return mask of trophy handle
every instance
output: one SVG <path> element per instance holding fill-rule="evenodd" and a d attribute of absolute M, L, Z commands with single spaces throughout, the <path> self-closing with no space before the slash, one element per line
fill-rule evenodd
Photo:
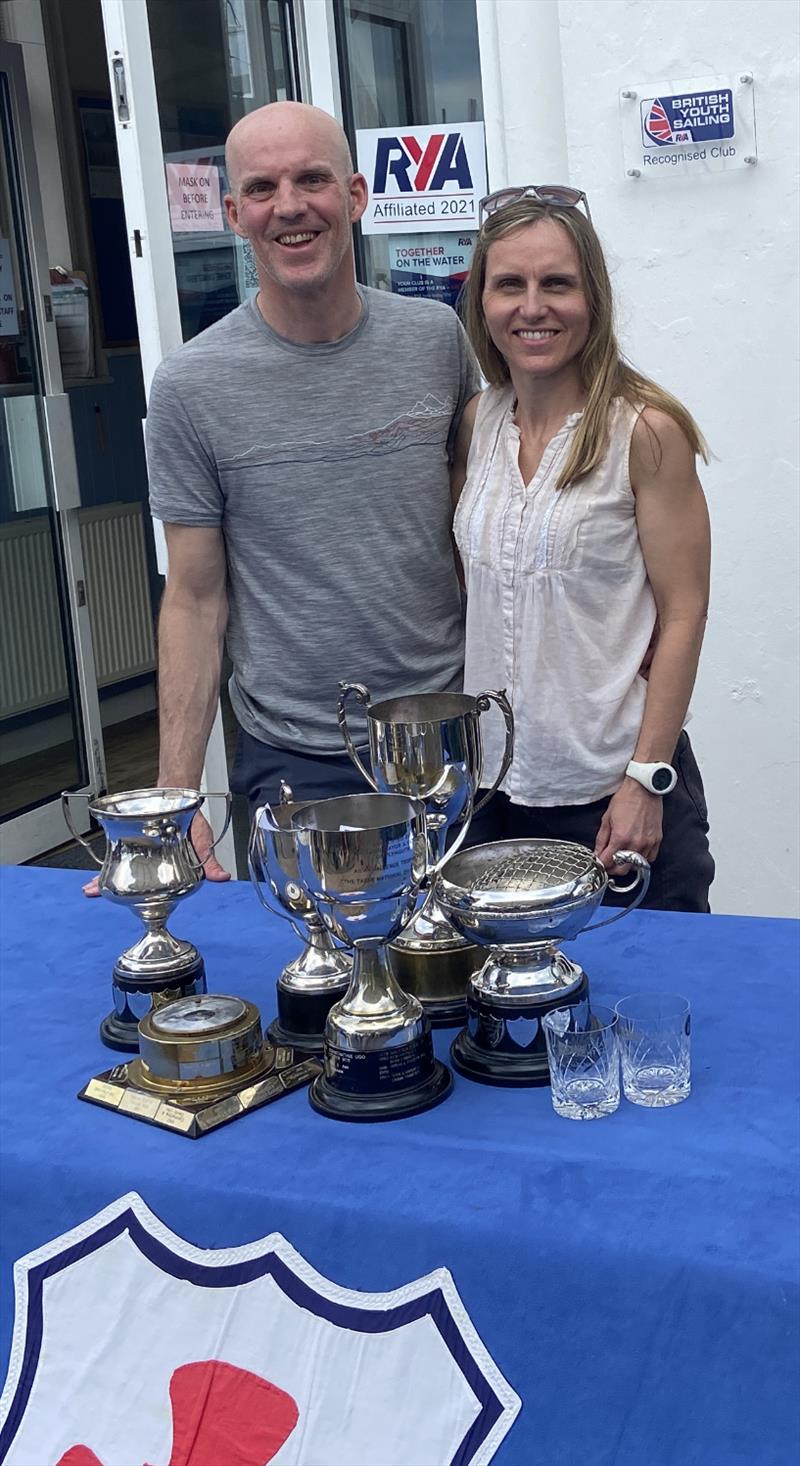
<path fill-rule="evenodd" d="M 583 928 L 584 933 L 598 929 L 622 918 L 639 906 L 647 891 L 650 881 L 651 868 L 649 862 L 637 852 L 629 851 L 617 851 L 613 858 L 615 864 L 629 864 L 635 867 L 634 879 L 623 885 L 615 884 L 613 880 L 608 881 L 610 889 L 619 895 L 635 890 L 638 884 L 639 889 L 634 900 L 628 905 L 606 919 Z"/>
<path fill-rule="evenodd" d="M 268 821 L 270 817 L 270 806 L 265 804 L 256 810 L 248 841 L 247 862 L 250 879 L 260 903 L 264 909 L 289 923 L 297 936 L 305 942 L 306 936 L 286 910 L 276 901 L 268 901 L 261 888 L 270 889 L 258 847 L 258 828 L 262 814 Z"/>
<path fill-rule="evenodd" d="M 380 792 L 377 783 L 362 761 L 352 741 L 348 725 L 345 705 L 347 697 L 352 694 L 358 703 L 368 709 L 370 702 L 370 693 L 368 688 L 362 684 L 339 681 L 339 696 L 337 704 L 337 715 L 339 727 L 348 753 L 353 763 L 359 770 L 371 788 L 376 792 Z"/>
<path fill-rule="evenodd" d="M 467 836 L 474 811 L 474 793 L 470 779 L 469 784 L 468 797 L 465 810 L 460 817 L 462 822 L 460 831 L 456 839 L 436 863 L 428 867 L 425 881 L 430 881 L 432 877 L 438 874 L 446 863 L 458 852 Z"/>
<path fill-rule="evenodd" d="M 74 839 L 85 848 L 97 866 L 102 868 L 105 861 L 97 856 L 88 841 L 79 834 L 72 821 L 69 802 L 70 798 L 70 791 L 63 791 L 60 795 L 63 815 L 68 828 Z"/>
<path fill-rule="evenodd" d="M 512 708 L 504 691 L 486 691 L 478 696 L 476 701 L 479 714 L 487 711 L 493 701 L 502 712 L 505 724 L 505 746 L 500 770 L 492 786 L 474 807 L 473 815 L 483 807 L 498 789 L 512 762 L 514 738 L 514 717 Z"/>
<path fill-rule="evenodd" d="M 214 798 L 222 798 L 226 804 L 226 815 L 222 830 L 209 847 L 206 860 L 223 838 L 229 826 L 232 812 L 232 797 L 230 792 L 211 792 L 203 791 L 204 795 L 204 800 L 210 800 Z"/>

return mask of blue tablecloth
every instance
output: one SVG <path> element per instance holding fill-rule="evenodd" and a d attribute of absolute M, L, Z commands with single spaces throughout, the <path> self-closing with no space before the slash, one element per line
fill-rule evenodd
<path fill-rule="evenodd" d="M 457 1077 L 453 1096 L 438 1109 L 409 1120 L 370 1126 L 334 1123 L 312 1113 L 304 1090 L 195 1142 L 75 1101 L 85 1079 L 113 1063 L 96 1030 L 109 1004 L 112 962 L 137 931 L 136 920 L 103 900 L 88 903 L 79 895 L 84 873 L 19 868 L 2 870 L 2 1344 L 7 1358 L 13 1311 L 11 1262 L 134 1189 L 174 1232 L 203 1247 L 234 1246 L 278 1230 L 324 1275 L 349 1288 L 387 1291 L 442 1265 L 449 1267 L 472 1320 L 501 1370 L 523 1399 L 522 1411 L 495 1458 L 499 1466 L 782 1466 L 798 1459 L 798 1109 L 798 926 L 786 921 L 643 912 L 569 946 L 590 974 L 594 997 L 605 1002 L 639 989 L 680 990 L 693 1004 L 693 1094 L 688 1103 L 661 1112 L 624 1104 L 614 1117 L 584 1125 L 556 1118 L 546 1089 L 515 1091 L 478 1086 Z M 274 977 L 297 945 L 289 927 L 264 914 L 247 884 L 207 885 L 172 918 L 173 930 L 194 940 L 205 956 L 210 988 L 254 999 L 268 1022 L 274 1011 Z M 436 1035 L 442 1058 L 453 1033 Z"/>

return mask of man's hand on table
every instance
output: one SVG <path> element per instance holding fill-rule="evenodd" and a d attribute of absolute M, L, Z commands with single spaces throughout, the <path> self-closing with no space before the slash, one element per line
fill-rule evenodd
<path fill-rule="evenodd" d="M 198 857 L 203 865 L 206 878 L 218 882 L 223 882 L 231 879 L 230 873 L 222 866 L 213 852 L 210 853 L 214 840 L 214 836 L 211 826 L 204 816 L 198 812 L 193 821 L 190 833 L 192 843 Z"/>
<path fill-rule="evenodd" d="M 209 853 L 214 839 L 213 832 L 208 822 L 202 814 L 198 812 L 193 821 L 190 834 L 193 847 L 204 868 L 205 878 L 217 882 L 224 882 L 231 879 L 230 874 L 220 863 L 213 852 Z M 100 895 L 99 877 L 96 876 L 82 887 L 85 897 L 93 898 Z"/>

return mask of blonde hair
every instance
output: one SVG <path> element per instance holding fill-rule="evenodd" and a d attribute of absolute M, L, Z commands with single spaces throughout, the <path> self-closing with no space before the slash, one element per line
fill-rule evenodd
<path fill-rule="evenodd" d="M 530 224 L 551 219 L 564 228 L 575 246 L 590 313 L 589 336 L 579 358 L 580 376 L 588 398 L 557 485 L 559 489 L 591 472 L 602 460 L 607 448 L 610 413 L 614 399 L 620 397 L 635 406 L 651 406 L 671 416 L 685 434 L 694 453 L 708 462 L 708 445 L 692 416 L 678 399 L 632 367 L 623 358 L 615 336 L 613 294 L 602 247 L 591 222 L 579 208 L 547 204 L 528 197 L 496 211 L 486 219 L 478 236 L 461 304 L 462 318 L 488 384 L 499 388 L 511 381 L 507 362 L 493 342 L 487 328 L 482 304 L 488 251 L 492 243 Z"/>

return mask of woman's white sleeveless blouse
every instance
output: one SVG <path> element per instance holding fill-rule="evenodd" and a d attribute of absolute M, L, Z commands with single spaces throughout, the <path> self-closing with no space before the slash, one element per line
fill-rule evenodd
<path fill-rule="evenodd" d="M 467 580 L 466 693 L 505 688 L 515 710 L 515 759 L 502 787 L 514 802 L 538 806 L 588 803 L 616 791 L 635 749 L 643 713 L 647 682 L 638 673 L 654 628 L 656 611 L 638 536 L 629 470 L 630 442 L 639 411 L 618 398 L 613 405 L 608 448 L 602 463 L 583 479 L 557 492 L 555 485 L 581 414 L 573 414 L 548 444 L 532 481 L 525 486 L 519 467 L 520 432 L 512 420 L 514 395 L 512 387 L 487 390 L 479 400 L 465 484 L 455 515 L 454 532 Z M 489 712 L 481 721 L 485 752 L 482 784 L 489 785 L 499 770 L 503 738 L 500 721 Z"/>

